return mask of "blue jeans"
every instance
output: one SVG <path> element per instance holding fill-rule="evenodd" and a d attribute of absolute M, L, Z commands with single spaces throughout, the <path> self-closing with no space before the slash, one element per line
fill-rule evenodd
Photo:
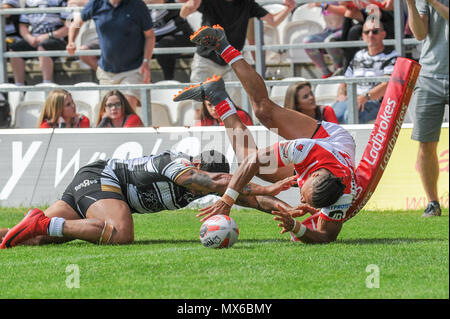
<path fill-rule="evenodd" d="M 364 124 L 368 122 L 376 119 L 379 109 L 381 104 L 377 100 L 373 100 L 365 103 L 364 111 L 358 111 L 358 124 Z M 340 101 L 336 102 L 331 106 L 334 110 L 338 120 L 340 124 L 348 124 L 348 100 Z"/>

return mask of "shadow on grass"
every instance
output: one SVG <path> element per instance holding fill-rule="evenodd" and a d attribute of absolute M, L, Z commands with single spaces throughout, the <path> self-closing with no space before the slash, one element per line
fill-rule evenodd
<path fill-rule="evenodd" d="M 194 239 L 196 240 L 174 239 L 151 239 L 149 240 L 137 240 L 133 243 L 136 244 L 142 245 L 163 244 L 175 244 L 192 243 L 196 244 L 200 243 L 200 240 Z M 238 240 L 239 243 L 284 243 L 289 242 L 288 240 L 284 239 L 278 239 L 268 238 L 266 239 L 246 239 Z"/>
<path fill-rule="evenodd" d="M 354 245 L 355 244 L 366 245 L 381 244 L 386 245 L 409 244 L 423 242 L 434 242 L 439 241 L 443 242 L 448 240 L 441 238 L 438 239 L 434 238 L 363 238 L 361 239 L 346 239 L 338 240 L 334 243 L 339 244 L 350 244 Z"/>
<path fill-rule="evenodd" d="M 363 238 L 359 239 L 340 239 L 330 244 L 335 245 L 389 245 L 410 244 L 424 242 L 446 242 L 446 239 L 420 238 Z M 263 239 L 247 239 L 237 240 L 240 245 L 232 247 L 239 249 L 249 249 L 253 248 L 253 244 L 263 245 L 270 244 L 275 244 L 296 245 L 285 238 L 276 239 L 272 238 L 267 238 Z M 150 239 L 146 240 L 136 240 L 132 245 L 157 245 L 172 244 L 176 245 L 183 244 L 200 244 L 200 240 L 196 239 Z M 77 241 L 72 243 L 73 244 L 82 246 L 92 244 L 81 241 Z M 297 243 L 297 245 L 306 245 L 302 243 Z"/>

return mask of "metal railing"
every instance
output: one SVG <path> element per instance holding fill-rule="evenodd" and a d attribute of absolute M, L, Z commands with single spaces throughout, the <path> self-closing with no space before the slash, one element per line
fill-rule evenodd
<path fill-rule="evenodd" d="M 70 56 L 67 51 L 5 52 L 4 14 L 40 13 L 49 12 L 55 13 L 66 12 L 79 12 L 83 9 L 79 7 L 59 7 L 57 8 L 34 8 L 0 9 L 0 18 L 0 91 L 50 91 L 56 87 L 35 87 L 31 86 L 17 87 L 6 87 L 1 84 L 6 82 L 7 73 L 6 66 L 6 58 L 17 57 L 37 57 L 41 56 L 52 57 L 65 57 Z M 307 43 L 276 45 L 263 45 L 263 22 L 255 18 L 255 45 L 246 45 L 242 51 L 255 51 L 255 69 L 264 79 L 265 69 L 264 55 L 262 52 L 266 50 L 279 50 L 313 48 L 354 47 L 363 47 L 368 45 L 363 41 L 346 41 L 323 43 Z M 166 89 L 183 88 L 191 83 L 169 85 L 152 84 L 120 85 L 100 85 L 95 87 L 87 86 L 57 86 L 69 90 L 90 90 L 133 89 L 140 90 L 143 119 L 145 126 L 151 125 L 151 102 L 151 89 Z M 353 112 L 349 112 L 349 123 L 357 123 L 356 90 L 357 83 L 366 82 L 387 82 L 389 77 L 373 77 L 375 78 L 333 79 L 307 79 L 312 85 L 338 83 L 347 83 L 347 93 L 349 105 L 353 105 Z M 414 39 L 403 39 L 403 9 L 401 0 L 395 0 L 394 7 L 395 38 L 390 40 L 384 40 L 384 45 L 394 45 L 400 56 L 404 56 L 404 46 L 421 43 Z M 197 48 L 189 47 L 173 47 L 169 48 L 155 48 L 153 54 L 194 53 Z M 178 2 L 173 4 L 154 4 L 148 5 L 148 9 L 179 9 L 183 4 Z M 101 50 L 77 50 L 74 56 L 100 55 Z M 286 85 L 291 84 L 291 81 L 265 81 L 268 86 Z M 260 5 L 277 3 L 282 4 L 283 0 L 257 0 Z M 226 87 L 242 87 L 241 82 L 227 82 Z M 296 0 L 297 5 L 317 1 L 309 0 Z M 333 0 L 326 0 L 322 2 L 333 2 Z M 249 101 L 245 100 L 244 104 Z"/>
<path fill-rule="evenodd" d="M 117 89 L 122 90 L 140 90 L 142 110 L 142 120 L 146 126 L 151 126 L 152 122 L 151 103 L 151 91 L 155 89 L 181 89 L 191 84 L 189 83 L 182 83 L 178 84 L 140 84 L 116 85 L 80 86 L 65 85 L 51 86 L 21 86 L 11 87 L 0 83 L 0 92 L 14 92 L 19 91 L 23 92 L 38 91 L 43 91 L 48 92 L 57 88 L 64 89 L 68 91 L 93 90 L 99 90 L 104 91 Z M 356 87 L 358 83 L 370 81 L 377 82 L 389 82 L 389 77 L 383 77 L 357 78 L 349 78 L 335 79 L 331 78 L 325 79 L 307 79 L 313 85 L 326 84 L 347 83 L 347 89 L 348 105 L 354 105 L 356 101 Z M 270 81 L 265 81 L 266 85 L 271 86 L 287 86 L 297 82 L 297 80 L 272 80 Z M 348 119 L 348 123 L 358 123 L 358 113 L 357 108 L 353 107 L 353 112 L 349 112 Z M 242 88 L 242 84 L 238 81 L 225 82 L 227 88 L 237 87 Z"/>

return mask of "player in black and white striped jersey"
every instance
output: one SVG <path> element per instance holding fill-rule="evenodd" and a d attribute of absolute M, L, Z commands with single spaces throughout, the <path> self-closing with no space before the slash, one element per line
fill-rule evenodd
<path fill-rule="evenodd" d="M 18 244 L 38 244 L 64 242 L 76 239 L 102 244 L 119 244 L 132 243 L 134 239 L 134 226 L 132 213 L 153 213 L 165 210 L 175 210 L 186 206 L 194 200 L 209 194 L 224 194 L 232 177 L 229 173 L 229 165 L 224 155 L 214 150 L 204 152 L 193 158 L 186 154 L 167 151 L 156 155 L 127 160 L 112 159 L 107 161 L 100 160 L 82 167 L 66 189 L 62 197 L 43 212 L 36 208 L 30 211 L 22 221 L 10 230 L 0 228 L 0 236 L 4 236 L 0 249 L 12 247 Z M 288 178 L 282 181 L 265 187 L 250 183 L 242 191 L 237 203 L 240 205 L 258 209 L 269 213 L 280 205 L 289 209 L 290 206 L 273 196 L 290 187 L 292 178 Z"/>

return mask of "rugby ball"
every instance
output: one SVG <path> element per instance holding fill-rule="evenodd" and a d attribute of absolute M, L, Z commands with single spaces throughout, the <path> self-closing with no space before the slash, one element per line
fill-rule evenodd
<path fill-rule="evenodd" d="M 200 229 L 200 239 L 202 243 L 205 247 L 212 248 L 228 248 L 233 246 L 237 242 L 239 233 L 238 227 L 235 221 L 231 217 L 224 215 L 214 215 L 205 221 L 202 225 Z"/>

